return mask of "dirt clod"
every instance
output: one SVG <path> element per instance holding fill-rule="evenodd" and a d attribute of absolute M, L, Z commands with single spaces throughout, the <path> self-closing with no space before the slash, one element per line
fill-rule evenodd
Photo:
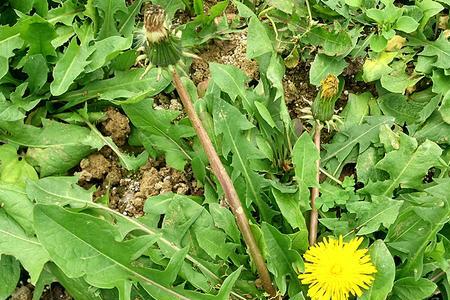
<path fill-rule="evenodd" d="M 120 146 L 124 145 L 126 143 L 130 130 L 129 120 L 126 116 L 122 114 L 116 109 L 111 107 L 106 111 L 107 119 L 102 122 L 102 133 L 108 136 L 110 136 L 117 145 Z"/>
<path fill-rule="evenodd" d="M 148 197 L 170 192 L 186 195 L 193 194 L 201 194 L 202 190 L 198 186 L 190 168 L 183 172 L 174 169 L 165 165 L 164 160 L 157 160 L 149 159 L 148 163 L 140 168 L 138 172 L 120 180 L 120 183 L 112 188 L 110 192 L 110 206 L 116 209 L 125 215 L 132 216 L 139 216 L 143 215 L 143 209 L 145 201 Z"/>
<path fill-rule="evenodd" d="M 100 152 L 90 155 L 80 163 L 81 172 L 79 174 L 79 184 L 86 188 L 97 186 L 97 190 L 94 194 L 95 199 L 109 194 L 109 206 L 128 216 L 142 216 L 144 204 L 148 197 L 170 192 L 186 195 L 198 195 L 203 193 L 202 189 L 199 187 L 190 167 L 188 167 L 183 171 L 176 170 L 166 165 L 164 159 L 149 159 L 147 163 L 135 172 L 130 172 L 121 167 L 115 154 L 105 147 Z"/>
<path fill-rule="evenodd" d="M 31 289 L 26 286 L 22 286 L 17 288 L 16 289 L 13 294 L 12 294 L 10 299 L 13 300 L 31 300 L 32 298 L 32 293 Z"/>
<path fill-rule="evenodd" d="M 80 174 L 80 181 L 84 181 L 88 182 L 94 180 L 98 180 L 103 179 L 110 169 L 111 168 L 111 164 L 103 155 L 99 153 L 95 153 L 90 155 L 79 163 L 82 170 Z"/>

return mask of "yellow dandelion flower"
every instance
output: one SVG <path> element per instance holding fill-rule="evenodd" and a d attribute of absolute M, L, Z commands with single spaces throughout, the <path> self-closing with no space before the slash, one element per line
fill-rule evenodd
<path fill-rule="evenodd" d="M 302 283 L 309 285 L 308 296 L 314 300 L 347 300 L 350 294 L 360 296 L 362 295 L 363 289 L 368 289 L 374 279 L 373 274 L 376 273 L 376 268 L 372 263 L 366 249 L 357 249 L 363 240 L 363 238 L 357 238 L 353 239 L 349 242 L 344 242 L 341 235 L 337 241 L 333 236 L 327 239 L 314 245 L 304 254 L 305 264 L 305 273 L 298 275 Z"/>
<path fill-rule="evenodd" d="M 339 89 L 339 79 L 334 75 L 333 74 L 329 74 L 322 82 L 321 80 L 321 98 L 322 98 L 326 100 L 332 99 L 335 95 L 336 96 Z"/>

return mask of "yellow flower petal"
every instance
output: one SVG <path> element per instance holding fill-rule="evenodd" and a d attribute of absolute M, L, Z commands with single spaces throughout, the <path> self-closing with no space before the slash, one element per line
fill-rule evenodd
<path fill-rule="evenodd" d="M 298 276 L 302 283 L 309 285 L 308 296 L 313 300 L 344 300 L 348 299 L 350 295 L 358 296 L 362 295 L 364 289 L 366 289 L 372 284 L 374 279 L 373 275 L 377 270 L 370 260 L 367 249 L 358 249 L 364 239 L 360 237 L 353 239 L 349 242 L 344 242 L 341 235 L 338 240 L 332 237 L 320 242 L 313 246 L 303 255 L 305 262 L 305 272 Z"/>

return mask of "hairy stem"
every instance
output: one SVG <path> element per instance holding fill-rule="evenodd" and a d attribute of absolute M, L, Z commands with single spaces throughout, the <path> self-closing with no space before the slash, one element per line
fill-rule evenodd
<path fill-rule="evenodd" d="M 266 292 L 272 297 L 276 297 L 277 293 L 273 285 L 266 265 L 264 259 L 253 235 L 251 231 L 249 222 L 233 184 L 222 163 L 214 147 L 195 110 L 192 102 L 175 68 L 173 74 L 173 82 L 182 102 L 186 112 L 196 131 L 198 137 L 206 153 L 213 172 L 218 179 L 224 191 L 228 205 L 229 205 L 236 219 L 238 226 L 258 271 L 263 286 Z"/>
<path fill-rule="evenodd" d="M 318 212 L 315 203 L 316 199 L 319 195 L 319 188 L 314 186 L 311 190 L 311 206 L 310 223 L 309 238 L 309 242 L 310 246 L 315 245 L 317 237 L 318 217 Z M 314 143 L 320 154 L 320 140 L 321 126 L 319 122 L 317 121 L 314 127 Z M 320 158 L 316 162 L 316 173 L 317 183 L 319 183 L 320 175 Z"/>

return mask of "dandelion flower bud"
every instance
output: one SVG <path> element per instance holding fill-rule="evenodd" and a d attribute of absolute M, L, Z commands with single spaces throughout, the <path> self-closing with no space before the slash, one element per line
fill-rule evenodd
<path fill-rule="evenodd" d="M 334 106 L 337 99 L 338 99 L 343 87 L 343 85 L 335 75 L 329 74 L 321 83 L 320 90 L 316 98 L 313 103 L 312 108 L 313 117 L 318 120 L 323 122 L 331 120 L 334 112 Z"/>

